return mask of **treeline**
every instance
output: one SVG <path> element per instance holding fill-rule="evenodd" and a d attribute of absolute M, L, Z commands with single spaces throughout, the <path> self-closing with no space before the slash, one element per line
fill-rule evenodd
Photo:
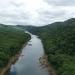
<path fill-rule="evenodd" d="M 35 29 L 34 28 L 30 31 L 33 32 L 35 34 L 39 35 L 42 40 L 44 46 L 45 52 L 48 56 L 49 63 L 53 65 L 53 66 L 56 70 L 57 71 L 57 75 L 75 75 L 75 19 L 73 18 L 66 21 L 62 22 L 60 22 L 52 23 L 52 24 L 45 26 L 41 27 L 37 27 L 36 31 L 34 32 Z"/>
<path fill-rule="evenodd" d="M 2 25 L 1 23 L 0 28 L 0 69 L 6 66 L 12 56 L 13 56 L 19 51 L 23 44 L 27 42 L 30 38 L 30 35 L 26 33 L 22 30 L 15 28 L 14 28 L 11 26 Z"/>

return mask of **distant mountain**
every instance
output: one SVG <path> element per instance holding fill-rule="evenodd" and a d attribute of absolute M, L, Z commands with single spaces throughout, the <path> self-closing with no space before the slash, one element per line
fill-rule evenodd
<path fill-rule="evenodd" d="M 74 25 L 75 25 L 75 18 L 70 18 L 72 19 L 69 19 L 63 22 L 55 22 L 51 24 L 45 25 L 47 26 L 43 26 L 39 27 L 41 26 L 35 27 L 37 26 L 30 26 L 32 25 L 28 26 L 17 25 L 17 27 L 27 30 L 32 33 L 35 34 L 41 31 L 47 30 L 45 31 L 50 30 L 51 30 L 55 28 L 56 29 L 62 27 L 62 28 L 68 26 L 68 27 Z"/>

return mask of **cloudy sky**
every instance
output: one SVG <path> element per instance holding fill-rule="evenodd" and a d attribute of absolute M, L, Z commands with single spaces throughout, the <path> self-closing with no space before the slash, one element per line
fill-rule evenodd
<path fill-rule="evenodd" d="M 58 21 L 63 21 L 70 18 L 74 18 L 75 16 L 75 0 L 0 0 L 0 23 L 8 24 L 13 25 L 18 25 L 16 24 L 25 25 L 33 25 L 40 26 L 44 25 Z"/>

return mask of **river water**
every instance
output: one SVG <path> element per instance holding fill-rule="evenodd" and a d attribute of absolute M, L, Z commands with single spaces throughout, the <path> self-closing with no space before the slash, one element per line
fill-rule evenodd
<path fill-rule="evenodd" d="M 23 49 L 20 57 L 19 57 L 19 60 L 13 65 L 12 66 L 14 66 L 14 69 L 12 69 L 13 67 L 11 67 L 11 69 L 10 69 L 11 72 L 10 72 L 10 75 L 49 75 L 49 73 L 48 71 L 47 68 L 43 68 L 40 65 L 42 64 L 39 63 L 39 59 L 41 57 L 44 55 L 44 49 L 43 49 L 43 46 L 41 40 L 36 36 L 35 35 L 31 35 L 31 39 Z M 17 72 L 14 74 L 13 71 Z M 14 70 L 14 69 L 16 69 Z"/>

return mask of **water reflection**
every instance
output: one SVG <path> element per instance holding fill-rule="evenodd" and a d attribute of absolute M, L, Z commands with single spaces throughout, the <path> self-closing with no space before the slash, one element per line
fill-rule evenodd
<path fill-rule="evenodd" d="M 45 67 L 45 69 L 43 69 L 40 67 L 39 58 L 44 55 L 43 45 L 42 45 L 41 41 L 37 36 L 33 35 L 31 35 L 31 39 L 28 43 L 26 47 L 23 48 L 22 53 L 19 59 L 13 66 L 12 68 L 11 66 L 10 75 L 49 75 L 48 71 Z M 22 57 L 22 55 L 23 55 L 23 56 Z"/>

